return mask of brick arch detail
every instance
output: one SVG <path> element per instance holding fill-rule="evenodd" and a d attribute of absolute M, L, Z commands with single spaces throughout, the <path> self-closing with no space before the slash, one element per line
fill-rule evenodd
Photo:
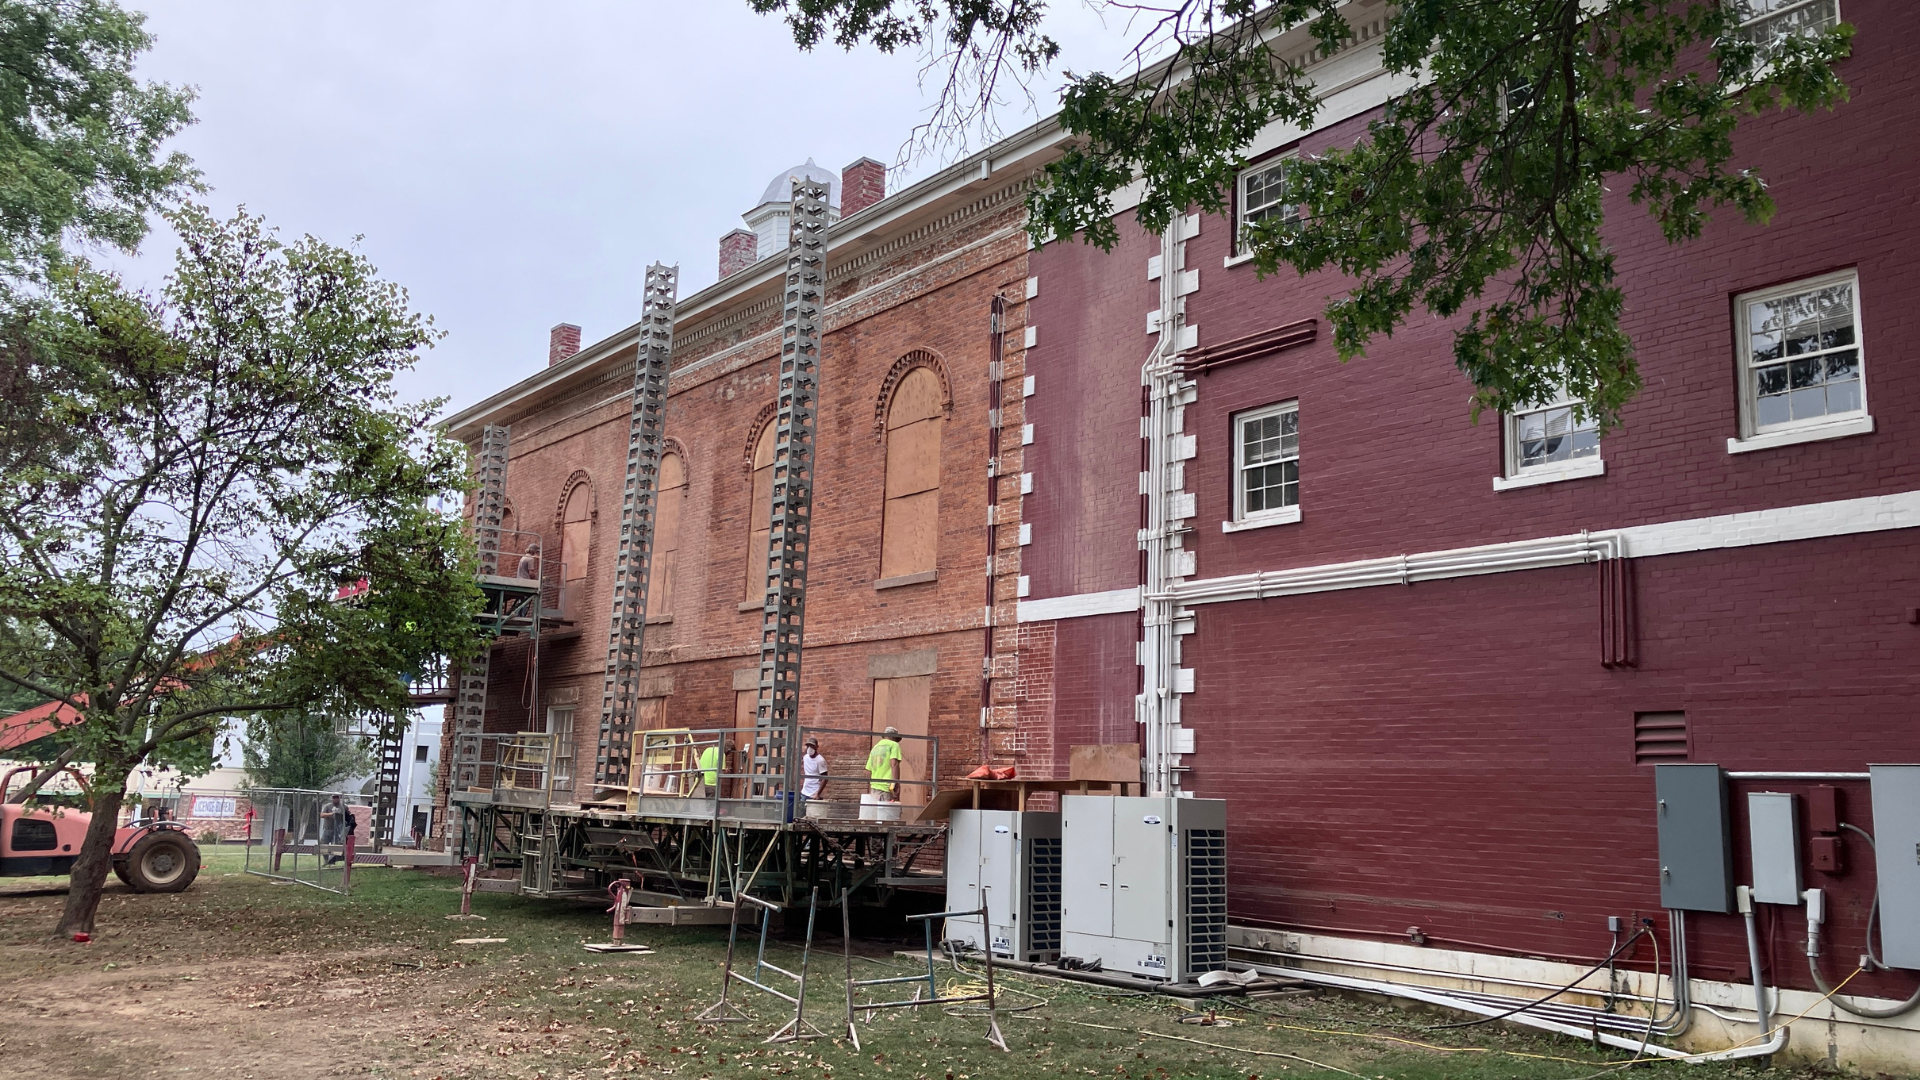
<path fill-rule="evenodd" d="M 588 511 L 588 520 L 597 520 L 598 513 L 597 498 L 597 490 L 589 473 L 583 469 L 576 469 L 568 477 L 561 487 L 559 497 L 554 510 L 552 521 L 555 533 L 559 534 L 564 524 L 565 508 L 571 494 L 581 484 L 587 485 L 589 498 Z"/>
<path fill-rule="evenodd" d="M 751 477 L 753 470 L 753 457 L 755 446 L 761 433 L 767 424 L 773 421 L 777 416 L 779 406 L 777 400 L 763 406 L 747 430 L 743 447 L 742 466 L 744 475 Z"/>
<path fill-rule="evenodd" d="M 953 405 L 950 379 L 943 360 L 935 353 L 926 349 L 917 348 L 907 352 L 894 362 L 884 379 L 876 402 L 874 428 L 876 440 L 885 440 L 887 414 L 900 384 L 909 373 L 917 368 L 929 368 L 939 380 L 943 415 L 951 417 Z"/>

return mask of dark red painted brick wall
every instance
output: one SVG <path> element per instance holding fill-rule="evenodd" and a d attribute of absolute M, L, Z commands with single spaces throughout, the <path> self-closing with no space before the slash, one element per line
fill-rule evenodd
<path fill-rule="evenodd" d="M 1569 957 L 1604 955 L 1607 915 L 1659 917 L 1651 769 L 1631 764 L 1633 712 L 1685 709 L 1695 758 L 1735 769 L 1861 771 L 1869 761 L 1920 761 L 1920 731 L 1912 724 L 1920 632 L 1902 617 L 1920 598 L 1920 535 L 1902 531 L 1638 560 L 1640 667 L 1608 671 L 1598 663 L 1594 569 L 1576 567 L 1201 607 L 1183 660 L 1197 675 L 1183 712 L 1197 739 L 1192 788 L 1233 802 L 1231 913 L 1236 920 L 1396 935 L 1417 924 L 1437 942 Z M 1903 359 L 1920 317 L 1920 187 L 1920 76 L 1908 60 L 1920 39 L 1895 0 L 1848 0 L 1857 54 L 1842 67 L 1854 98 L 1831 115 L 1770 117 L 1741 133 L 1741 161 L 1763 169 L 1780 209 L 1764 229 L 1721 215 L 1699 242 L 1672 248 L 1623 197 L 1609 211 L 1645 386 L 1605 445 L 1606 476 L 1494 493 L 1503 450 L 1497 418 L 1470 423 L 1470 385 L 1452 368 L 1450 328 L 1423 318 L 1344 365 L 1326 341 L 1204 377 L 1185 427 L 1200 443 L 1186 486 L 1196 493 L 1199 578 L 1920 489 L 1920 378 Z M 1120 588 L 1136 583 L 1138 372 L 1156 292 L 1144 264 L 1159 249 L 1125 217 L 1116 254 L 1063 243 L 1032 253 L 1039 345 L 1032 351 L 1035 490 L 1023 502 L 1034 536 L 1023 565 L 1035 599 Z M 1738 429 L 1731 297 L 1740 292 L 1845 267 L 1859 268 L 1872 435 L 1729 456 L 1724 444 Z M 1133 615 L 1113 615 L 1023 626 L 1029 678 L 1051 665 L 1051 696 L 1021 714 L 1050 727 L 1055 759 L 1072 743 L 1131 733 Z M 1202 288 L 1186 302 L 1202 346 L 1319 314 L 1339 281 L 1227 268 L 1228 222 L 1209 217 L 1187 251 Z M 1302 402 L 1302 523 L 1227 535 L 1230 414 L 1290 397 Z M 1863 845 L 1852 844 L 1846 875 L 1807 874 L 1807 884 L 1834 890 L 1827 940 L 1831 974 L 1860 949 L 1872 879 Z M 1702 978 L 1745 978 L 1744 940 L 1733 918 L 1694 917 L 1694 971 Z M 1799 913 L 1770 911 L 1763 922 L 1776 979 L 1806 987 Z M 1354 138 L 1364 117 L 1307 140 L 1305 150 Z M 1877 980 L 1863 991 L 1904 997 L 1913 988 L 1908 975 Z M 1852 784 L 1847 817 L 1868 818 L 1865 785 Z M 1746 880 L 1744 831 L 1736 835 L 1736 878 Z M 1736 789 L 1806 790 L 1777 782 Z"/>
<path fill-rule="evenodd" d="M 1603 956 L 1606 915 L 1659 915 L 1652 768 L 1632 764 L 1634 712 L 1685 710 L 1695 759 L 1735 770 L 1863 770 L 1869 761 L 1920 761 L 1920 732 L 1910 719 L 1920 682 L 1920 629 L 1905 623 L 1902 597 L 1920 596 L 1920 536 L 1904 531 L 1639 560 L 1642 656 L 1638 669 L 1601 669 L 1595 654 L 1594 569 L 1574 567 L 1204 606 L 1185 650 L 1197 687 L 1184 703 L 1186 722 L 1198 732 L 1190 789 L 1233 804 L 1231 903 L 1234 918 L 1397 934 L 1416 924 L 1429 934 L 1532 952 Z M 1865 846 L 1854 842 L 1848 873 L 1834 878 L 1808 870 L 1806 886 L 1833 889 L 1828 959 L 1857 955 L 1871 894 Z M 1745 963 L 1743 930 L 1732 916 L 1698 915 L 1693 953 L 1700 977 L 1725 978 Z M 1779 978 L 1804 987 L 1804 923 L 1796 912 L 1778 912 Z M 1847 818 L 1870 829 L 1865 784 L 1850 784 Z M 1736 880 L 1747 881 L 1744 832 L 1736 837 Z M 1737 789 L 1805 791 L 1808 785 L 1766 781 Z M 1735 818 L 1744 823 L 1744 796 L 1735 794 Z"/>
<path fill-rule="evenodd" d="M 1849 0 L 1844 15 L 1859 27 L 1854 56 L 1840 67 L 1853 99 L 1831 114 L 1775 116 L 1743 127 L 1737 164 L 1761 170 L 1779 207 L 1770 225 L 1756 227 L 1722 211 L 1700 241 L 1671 247 L 1617 181 L 1607 214 L 1645 389 L 1623 411 L 1624 426 L 1603 442 L 1606 476 L 1500 492 L 1491 489 L 1503 456 L 1498 416 L 1471 423 L 1469 382 L 1452 367 L 1451 327 L 1424 316 L 1347 364 L 1338 361 L 1324 321 L 1316 344 L 1204 376 L 1186 430 L 1198 435 L 1199 457 L 1188 465 L 1188 488 L 1198 495 L 1198 575 L 1203 578 L 1910 490 L 1920 487 L 1920 375 L 1905 359 L 1907 343 L 1920 335 L 1920 220 L 1920 140 L 1895 134 L 1920 131 L 1920 71 L 1910 61 L 1920 37 L 1896 0 Z M 1872 435 L 1728 455 L 1725 440 L 1738 435 L 1733 296 L 1753 289 L 1857 266 Z M 1202 346 L 1322 313 L 1326 299 L 1343 288 L 1333 274 L 1301 278 L 1289 271 L 1259 282 L 1250 264 L 1222 267 L 1231 240 L 1225 219 L 1209 219 L 1188 250 L 1188 266 L 1201 269 L 1201 289 L 1186 300 Z M 1241 410 L 1291 398 L 1301 401 L 1301 523 L 1223 536 L 1218 523 L 1230 515 L 1230 415 Z M 1349 141 L 1365 130 L 1363 117 L 1304 140 L 1302 152 Z M 1117 259 L 1098 271 L 1121 283 L 1145 282 L 1134 259 Z M 1054 285 L 1042 258 L 1042 290 Z"/>

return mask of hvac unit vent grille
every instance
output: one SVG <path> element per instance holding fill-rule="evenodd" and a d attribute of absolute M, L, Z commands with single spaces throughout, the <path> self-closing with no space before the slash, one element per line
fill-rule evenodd
<path fill-rule="evenodd" d="M 1687 720 L 1685 712 L 1644 712 L 1634 714 L 1634 760 L 1636 764 L 1662 764 L 1687 762 L 1690 758 Z"/>
<path fill-rule="evenodd" d="M 1028 839 L 1028 879 L 1026 885 L 1031 920 L 1027 928 L 1029 950 L 1046 956 L 1028 956 L 1029 960 L 1037 961 L 1057 955 L 1060 948 L 1061 922 L 1061 873 L 1063 849 L 1062 840 L 1058 838 Z"/>
<path fill-rule="evenodd" d="M 1187 923 L 1185 974 L 1191 975 L 1225 968 L 1227 958 L 1227 932 L 1226 844 L 1224 830 L 1193 829 L 1184 831 L 1185 848 Z"/>

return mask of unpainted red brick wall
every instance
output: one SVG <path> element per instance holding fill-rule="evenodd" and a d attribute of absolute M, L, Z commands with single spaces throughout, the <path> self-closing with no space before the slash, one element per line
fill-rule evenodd
<path fill-rule="evenodd" d="M 1010 298 L 1004 366 L 1007 436 L 994 590 L 999 680 L 1011 681 L 1017 672 L 1018 468 L 1026 255 L 1018 199 L 1004 198 L 970 218 L 834 276 L 821 379 L 803 680 L 803 717 L 810 726 L 867 728 L 873 702 L 866 661 L 872 654 L 938 648 L 939 661 L 930 710 L 931 730 L 941 737 L 941 766 L 950 776 L 969 771 L 980 758 L 980 675 L 985 633 L 989 311 L 995 293 Z M 666 722 L 674 726 L 731 726 L 734 713 L 732 671 L 757 665 L 762 590 L 747 588 L 750 442 L 774 404 L 779 308 L 770 302 L 720 335 L 680 326 L 665 427 L 672 449 L 684 455 L 688 474 L 673 611 L 652 611 L 645 634 L 643 688 L 672 677 Z M 608 612 L 628 436 L 631 351 L 603 363 L 617 378 L 515 416 L 507 489 L 517 528 L 543 532 L 546 551 L 557 553 L 566 490 L 584 480 L 594 491 L 589 582 L 574 623 L 579 634 L 552 636 L 540 647 L 539 687 L 546 702 L 576 694 L 577 789 L 584 794 L 592 778 L 602 699 Z M 951 409 L 943 429 L 937 580 L 877 590 L 885 446 L 876 424 L 888 372 L 914 349 L 935 354 L 950 388 Z M 526 645 L 505 644 L 494 650 L 487 730 L 513 731 L 528 723 Z M 1017 721 L 1009 690 L 998 688 L 993 720 L 1000 751 L 1008 752 Z"/>

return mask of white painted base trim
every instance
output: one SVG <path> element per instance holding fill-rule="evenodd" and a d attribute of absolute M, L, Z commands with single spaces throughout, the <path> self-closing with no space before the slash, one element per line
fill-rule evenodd
<path fill-rule="evenodd" d="M 1512 476 L 1497 476 L 1491 479 L 1494 491 L 1502 491 L 1601 475 L 1605 473 L 1604 460 L 1596 456 L 1575 460 L 1555 466 L 1541 466 L 1525 469 Z"/>
<path fill-rule="evenodd" d="M 1837 421 L 1756 434 L 1743 438 L 1728 438 L 1727 453 L 1738 454 L 1784 446 L 1845 437 L 1873 432 L 1875 428 L 1872 416 L 1864 415 Z"/>
<path fill-rule="evenodd" d="M 1325 564 L 1177 583 L 1161 598 L 1191 605 L 1396 584 L 1578 564 L 1618 557 L 1647 557 L 1920 527 L 1920 490 L 1890 494 L 1503 543 L 1332 564 Z M 1019 618 L 1022 622 L 1136 610 L 1138 601 L 1135 589 L 1022 602 Z M 1126 607 L 1109 607 L 1122 595 L 1133 598 Z"/>
<path fill-rule="evenodd" d="M 1080 594 L 1036 600 L 1022 600 L 1018 602 L 1017 617 L 1019 622 L 1033 622 L 1137 611 L 1140 606 L 1140 589 L 1135 587 L 1096 593 Z"/>

